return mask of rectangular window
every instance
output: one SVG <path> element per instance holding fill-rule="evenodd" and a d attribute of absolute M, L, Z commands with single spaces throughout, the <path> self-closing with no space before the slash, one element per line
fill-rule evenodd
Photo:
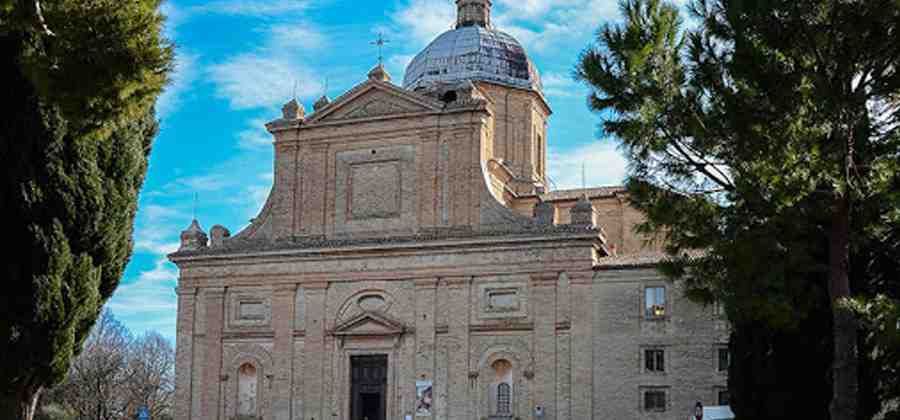
<path fill-rule="evenodd" d="M 649 287 L 645 289 L 645 317 L 649 319 L 658 318 L 663 318 L 666 314 L 666 295 L 664 287 Z"/>
<path fill-rule="evenodd" d="M 661 390 L 649 390 L 644 392 L 644 407 L 645 411 L 665 411 L 666 407 L 666 395 L 665 391 Z"/>
<path fill-rule="evenodd" d="M 730 363 L 730 353 L 728 348 L 718 348 L 718 372 L 725 372 L 729 369 Z"/>
<path fill-rule="evenodd" d="M 645 361 L 645 367 L 648 372 L 665 372 L 664 354 L 664 350 L 658 349 L 649 349 L 644 351 Z"/>
<path fill-rule="evenodd" d="M 721 406 L 725 406 L 729 405 L 729 392 L 726 390 L 722 390 L 718 391 L 718 405 Z"/>

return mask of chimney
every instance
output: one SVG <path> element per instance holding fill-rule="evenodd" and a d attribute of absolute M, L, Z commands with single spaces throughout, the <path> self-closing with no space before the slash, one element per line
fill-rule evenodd
<path fill-rule="evenodd" d="M 457 0 L 458 11 L 457 28 L 469 26 L 478 26 L 486 28 L 490 28 L 491 0 Z"/>

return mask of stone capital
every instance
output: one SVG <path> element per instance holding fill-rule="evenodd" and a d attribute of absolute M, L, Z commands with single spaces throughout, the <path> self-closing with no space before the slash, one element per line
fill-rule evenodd
<path fill-rule="evenodd" d="M 195 287 L 176 287 L 175 290 L 176 294 L 180 297 L 195 297 L 198 289 Z"/>
<path fill-rule="evenodd" d="M 415 279 L 414 284 L 416 289 L 432 289 L 437 287 L 438 282 L 437 278 L 426 278 L 422 279 Z"/>
<path fill-rule="evenodd" d="M 205 297 L 208 299 L 221 299 L 225 297 L 226 291 L 226 287 L 211 287 L 209 288 L 205 288 L 203 289 Z"/>
<path fill-rule="evenodd" d="M 543 273 L 535 273 L 531 275 L 531 285 L 538 287 L 553 287 L 557 285 L 559 278 L 560 274 L 557 272 L 547 272 Z"/>
<path fill-rule="evenodd" d="M 570 281 L 570 284 L 577 285 L 589 285 L 593 283 L 593 271 L 579 271 L 577 272 L 568 272 L 566 273 Z"/>
<path fill-rule="evenodd" d="M 461 288 L 466 286 L 471 282 L 471 277 L 467 276 L 462 277 L 447 277 L 441 278 L 441 283 L 451 288 Z"/>
<path fill-rule="evenodd" d="M 325 280 L 316 280 L 314 281 L 309 281 L 301 283 L 301 287 L 305 290 L 312 291 L 322 291 L 326 290 L 329 286 L 329 281 Z"/>
<path fill-rule="evenodd" d="M 297 291 L 298 285 L 294 283 L 290 283 L 288 284 L 278 284 L 274 286 L 274 292 L 277 294 L 293 294 Z"/>

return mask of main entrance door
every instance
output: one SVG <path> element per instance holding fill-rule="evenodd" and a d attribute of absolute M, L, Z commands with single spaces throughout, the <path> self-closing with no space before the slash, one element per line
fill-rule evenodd
<path fill-rule="evenodd" d="M 369 355 L 365 356 L 351 356 L 351 420 L 385 420 L 387 377 L 387 355 Z"/>

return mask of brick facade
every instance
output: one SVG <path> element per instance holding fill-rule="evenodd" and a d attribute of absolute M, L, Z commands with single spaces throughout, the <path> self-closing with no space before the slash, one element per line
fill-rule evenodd
<path fill-rule="evenodd" d="M 323 102 L 307 117 L 298 103 L 286 105 L 284 117 L 266 125 L 275 138 L 275 184 L 260 216 L 233 238 L 219 226 L 210 244 L 198 224 L 182 234 L 182 249 L 170 256 L 179 268 L 176 419 L 232 420 L 248 416 L 269 420 L 351 420 L 350 365 L 354 356 L 383 355 L 388 359 L 383 411 L 386 419 L 539 419 L 553 420 L 584 419 L 684 419 L 698 400 L 712 406 L 726 379 L 716 366 L 717 349 L 727 339 L 727 326 L 710 309 L 694 305 L 652 268 L 660 252 L 632 231 L 641 214 L 625 205 L 624 190 L 616 187 L 546 192 L 546 120 L 551 111 L 539 92 L 482 82 L 459 83 L 434 92 L 407 91 L 392 84 L 383 69 L 375 69 L 370 78 L 333 101 Z M 664 287 L 666 299 L 659 316 L 646 316 L 645 288 Z M 570 209 L 586 197 L 594 211 L 589 225 L 571 225 Z M 643 356 L 647 348 L 664 350 L 664 372 L 647 372 Z M 416 406 L 417 383 L 432 383 L 430 411 Z M 664 392 L 666 402 L 660 411 L 645 410 L 644 392 Z M 535 217 L 537 204 L 546 205 L 544 216 Z M 452 89 L 454 100 L 440 100 Z"/>

